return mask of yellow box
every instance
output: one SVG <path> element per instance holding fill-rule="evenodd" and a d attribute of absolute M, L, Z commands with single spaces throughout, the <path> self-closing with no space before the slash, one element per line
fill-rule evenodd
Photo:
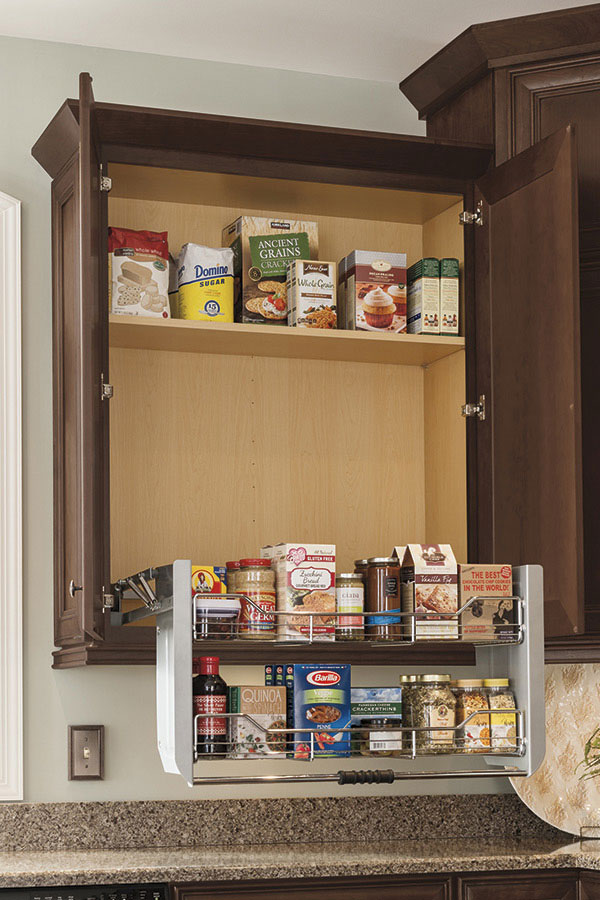
<path fill-rule="evenodd" d="M 190 320 L 233 322 L 233 296 L 234 292 L 233 253 L 230 248 L 211 248 L 189 243 L 182 247 L 178 265 L 178 291 L 177 318 Z"/>

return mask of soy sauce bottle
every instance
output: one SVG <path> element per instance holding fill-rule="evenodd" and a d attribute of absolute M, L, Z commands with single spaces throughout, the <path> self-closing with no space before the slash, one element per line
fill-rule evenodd
<path fill-rule="evenodd" d="M 227 718 L 213 715 L 227 712 L 227 685 L 219 674 L 219 657 L 202 657 L 198 660 L 193 660 L 193 706 L 194 716 L 212 714 L 209 718 L 198 718 L 196 732 L 196 746 L 198 755 L 204 758 L 225 758 L 227 753 Z"/>

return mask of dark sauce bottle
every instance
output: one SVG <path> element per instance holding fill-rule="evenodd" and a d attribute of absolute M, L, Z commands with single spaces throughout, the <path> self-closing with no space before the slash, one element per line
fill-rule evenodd
<path fill-rule="evenodd" d="M 227 718 L 213 715 L 227 713 L 227 685 L 219 674 L 219 657 L 202 657 L 198 660 L 193 660 L 193 699 L 194 717 L 201 716 L 197 721 L 196 736 L 196 745 L 198 756 L 205 758 L 225 758 L 227 753 Z"/>

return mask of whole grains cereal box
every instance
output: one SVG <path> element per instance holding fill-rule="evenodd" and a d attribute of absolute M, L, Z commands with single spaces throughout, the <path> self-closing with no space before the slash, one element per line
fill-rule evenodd
<path fill-rule="evenodd" d="M 461 615 L 461 635 L 465 640 L 476 641 L 511 639 L 515 632 L 516 612 L 512 598 L 513 594 L 512 567 L 506 564 L 460 564 L 458 568 L 459 607 L 463 607 L 471 598 L 477 598 Z"/>
<path fill-rule="evenodd" d="M 458 581 L 457 564 L 450 545 L 435 545 L 409 544 L 405 552 L 402 567 L 401 579 L 402 611 L 406 613 L 416 613 L 416 640 L 427 640 L 456 639 L 458 635 L 458 623 L 456 614 L 458 610 Z M 405 621 L 405 634 L 410 637 L 411 629 L 411 621 L 408 617 Z"/>
<path fill-rule="evenodd" d="M 290 262 L 300 259 L 318 259 L 318 227 L 316 222 L 290 219 L 242 216 L 223 230 L 222 239 L 224 246 L 231 247 L 234 259 L 234 321 L 257 324 L 286 325 L 288 315 L 287 280 L 287 268 Z"/>
<path fill-rule="evenodd" d="M 226 583 L 226 568 L 219 566 L 208 566 L 192 565 L 192 594 L 203 593 L 221 594 L 227 592 Z"/>
<path fill-rule="evenodd" d="M 333 640 L 335 631 L 335 545 L 294 543 L 283 543 L 262 548 L 261 557 L 272 559 L 272 566 L 276 572 L 277 612 L 291 614 L 278 616 L 277 635 L 279 640 L 309 640 L 311 632 L 310 617 L 306 613 L 312 612 L 312 635 L 315 640 Z"/>
<path fill-rule="evenodd" d="M 351 667 L 347 664 L 294 664 L 293 669 L 294 691 L 294 729 L 308 728 L 315 731 L 312 742 L 315 757 L 350 756 L 350 731 L 340 731 L 336 729 L 349 729 L 351 714 Z M 295 758 L 305 759 L 310 758 L 311 748 L 311 732 L 293 734 L 293 753 Z"/>

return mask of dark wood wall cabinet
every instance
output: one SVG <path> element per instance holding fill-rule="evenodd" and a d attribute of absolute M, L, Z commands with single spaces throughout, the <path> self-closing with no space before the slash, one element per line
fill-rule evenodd
<path fill-rule="evenodd" d="M 569 379 L 580 377 L 581 413 L 572 418 L 549 383 L 537 385 L 546 394 L 546 402 L 558 402 L 554 414 L 566 430 L 558 444 L 531 444 L 532 432 L 544 427 L 542 420 L 531 422 L 519 434 L 525 443 L 519 448 L 515 444 L 514 469 L 526 461 L 523 475 L 539 506 L 533 515 L 541 538 L 531 559 L 545 566 L 547 661 L 600 661 L 600 567 L 597 549 L 600 543 L 600 458 L 599 374 L 595 357 L 594 338 L 600 331 L 600 4 L 471 26 L 401 83 L 400 88 L 427 122 L 427 136 L 442 140 L 482 141 L 493 145 L 496 165 L 501 165 L 565 126 L 572 126 L 576 136 L 579 201 L 579 309 L 569 323 L 551 281 L 562 276 L 559 269 L 544 288 L 546 313 L 537 321 L 537 337 L 526 353 L 538 355 L 542 379 L 543 356 L 549 365 L 560 354 L 566 367 L 570 367 Z M 519 311 L 513 304 L 513 294 L 503 296 L 499 307 L 492 304 L 492 335 L 497 316 L 514 315 L 515 350 L 520 344 L 520 324 L 536 315 L 540 298 L 522 295 Z M 548 215 L 571 217 L 571 209 L 559 213 L 560 196 L 552 191 L 544 192 L 544 212 L 535 213 L 529 223 L 533 230 L 544 229 Z M 502 524 L 493 533 L 493 558 L 500 558 L 505 552 L 507 537 Z M 507 387 L 515 372 L 503 372 L 507 389 L 527 393 L 531 387 L 520 377 Z M 547 320 L 556 316 L 562 322 L 554 345 L 544 327 Z M 497 393 L 491 414 L 502 428 L 512 432 L 511 419 L 496 419 L 501 410 Z M 546 504 L 556 501 L 553 512 Z"/>
<path fill-rule="evenodd" d="M 371 896 L 380 900 L 598 900 L 600 896 L 600 885 L 597 873 L 572 869 L 559 870 L 502 871 L 450 874 L 415 874 L 345 878 L 293 879 L 262 880 L 254 882 L 224 882 L 176 884 L 172 887 L 173 900 L 203 900 L 217 896 L 227 900 L 257 896 L 278 900 L 287 900 L 291 897 L 300 900 L 318 900 L 322 897 L 332 900 L 362 900 Z"/>
<path fill-rule="evenodd" d="M 481 55 L 508 42 L 504 34 L 496 44 L 470 40 L 470 53 L 444 51 L 404 83 L 404 91 L 427 111 L 430 136 L 423 138 L 205 115 L 95 102 L 89 74 L 81 74 L 79 100 L 66 100 L 31 151 L 52 178 L 55 468 L 55 667 L 153 661 L 153 628 L 113 628 L 107 606 L 111 580 L 182 557 L 206 564 L 256 552 L 263 542 L 313 532 L 322 514 L 323 532 L 308 537 L 336 542 L 342 569 L 358 555 L 376 555 L 407 539 L 452 543 L 460 560 L 544 564 L 547 631 L 561 638 L 583 633 L 583 539 L 588 499 L 582 500 L 579 245 L 576 128 L 563 90 L 551 93 L 519 62 L 519 112 L 510 138 L 499 126 L 499 75 Z M 459 256 L 462 268 L 461 337 L 432 339 L 339 332 L 314 335 L 257 326 L 135 320 L 108 315 L 106 226 L 167 230 L 175 248 L 188 240 L 219 246 L 221 229 L 241 212 L 264 213 L 295 213 L 320 220 L 321 258 L 334 259 L 374 241 L 381 250 L 409 249 L 409 255 Z M 457 661 L 437 644 L 419 650 L 420 664 Z M 485 395 L 486 418 L 461 418 L 460 407 Z M 562 55 L 550 78 L 569 72 L 585 105 L 581 78 Z M 589 146 L 579 140 L 580 169 L 595 188 Z M 583 429 L 584 471 L 595 432 L 589 416 Z M 285 468 L 273 470 L 269 454 L 276 460 L 293 459 L 303 477 Z M 536 96 L 530 134 L 525 127 L 526 98 Z M 591 267 L 581 280 L 594 310 Z M 590 411 L 593 391 L 584 386 L 583 409 Z M 385 455 L 394 460 L 397 478 L 390 480 Z M 569 114 L 549 111 L 553 96 Z M 416 659 L 397 648 L 397 664 Z M 537 38 L 536 72 L 545 65 Z M 208 440 L 199 413 L 214 427 Z M 471 224 L 459 224 L 460 212 L 472 213 Z M 596 206 L 583 197 L 584 216 Z M 361 465 L 370 478 L 355 478 Z"/>

